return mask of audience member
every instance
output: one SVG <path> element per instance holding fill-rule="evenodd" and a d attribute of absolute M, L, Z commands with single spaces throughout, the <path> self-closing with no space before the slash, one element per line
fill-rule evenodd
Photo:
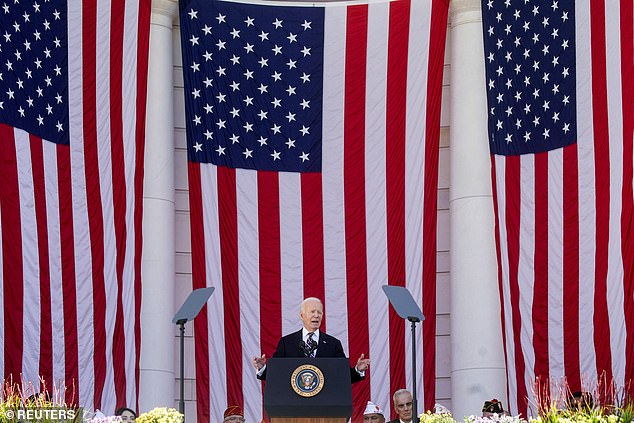
<path fill-rule="evenodd" d="M 115 411 L 115 415 L 117 416 L 121 416 L 121 418 L 122 422 L 127 423 L 132 423 L 136 421 L 137 416 L 135 411 L 129 408 L 125 407 L 121 407 Z"/>
<path fill-rule="evenodd" d="M 592 394 L 588 392 L 575 391 L 568 397 L 567 402 L 567 406 L 568 410 L 573 411 L 578 411 L 591 410 L 594 406 L 594 402 Z"/>
<path fill-rule="evenodd" d="M 441 404 L 437 403 L 434 406 L 434 414 L 451 414 L 451 411 L 446 407 Z"/>
<path fill-rule="evenodd" d="M 223 419 L 223 423 L 244 423 L 245 419 L 244 418 L 244 414 L 243 410 L 240 406 L 232 405 L 227 408 L 224 412 Z"/>
<path fill-rule="evenodd" d="M 379 406 L 370 401 L 368 401 L 365 409 L 363 415 L 363 423 L 385 423 L 385 417 L 382 411 Z"/>
<path fill-rule="evenodd" d="M 412 421 L 413 413 L 413 398 L 411 392 L 405 389 L 398 389 L 393 395 L 393 399 L 394 409 L 397 414 L 398 418 L 390 421 L 389 423 L 409 423 Z"/>
<path fill-rule="evenodd" d="M 494 399 L 485 402 L 482 409 L 482 417 L 490 417 L 494 415 L 504 415 L 509 414 L 504 410 L 502 402 L 494 398 Z"/>

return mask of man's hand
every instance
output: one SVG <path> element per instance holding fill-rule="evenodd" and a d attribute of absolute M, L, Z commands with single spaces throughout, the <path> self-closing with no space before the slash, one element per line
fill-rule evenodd
<path fill-rule="evenodd" d="M 259 357 L 257 356 L 253 358 L 252 362 L 256 370 L 258 370 L 258 371 L 263 368 L 266 363 L 266 361 L 267 359 L 265 354 L 263 354 Z"/>
<path fill-rule="evenodd" d="M 364 372 L 368 369 L 370 364 L 370 359 L 365 357 L 363 353 L 359 358 L 355 367 L 358 372 Z"/>

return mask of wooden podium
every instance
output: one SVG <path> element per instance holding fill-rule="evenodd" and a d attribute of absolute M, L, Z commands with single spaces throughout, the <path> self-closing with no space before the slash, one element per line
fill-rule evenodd
<path fill-rule="evenodd" d="M 272 423 L 346 423 L 352 414 L 352 399 L 349 360 L 345 358 L 270 358 L 267 363 L 267 378 L 264 393 L 264 408 Z"/>

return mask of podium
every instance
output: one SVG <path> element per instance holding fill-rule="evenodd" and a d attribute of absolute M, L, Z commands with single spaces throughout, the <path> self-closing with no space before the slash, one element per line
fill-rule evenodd
<path fill-rule="evenodd" d="M 270 358 L 267 363 L 267 376 L 264 394 L 264 408 L 272 423 L 346 423 L 352 414 L 352 398 L 349 361 L 347 358 Z"/>

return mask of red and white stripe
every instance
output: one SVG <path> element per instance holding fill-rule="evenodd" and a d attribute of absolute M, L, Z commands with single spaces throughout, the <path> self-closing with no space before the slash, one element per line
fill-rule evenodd
<path fill-rule="evenodd" d="M 0 172 L 4 180 L 0 189 L 1 243 L 2 328 L 0 338 L 3 354 L 2 375 L 39 385 L 39 377 L 43 377 L 50 391 L 55 386 L 66 385 L 66 399 L 88 409 L 99 408 L 107 414 L 122 406 L 136 408 L 138 381 L 141 237 L 143 163 L 150 1 L 100 1 L 68 2 L 68 64 L 70 145 L 57 145 L 30 135 L 24 131 L 0 124 Z"/>
<path fill-rule="evenodd" d="M 571 390 L 588 389 L 603 375 L 622 387 L 634 382 L 634 297 L 634 228 L 632 179 L 634 113 L 632 75 L 632 3 L 606 0 L 576 3 L 577 144 L 545 153 L 519 157 L 493 157 L 493 177 L 496 212 L 501 295 L 510 410 L 526 414 L 534 377 L 559 379 L 565 377 Z"/>
<path fill-rule="evenodd" d="M 195 322 L 198 421 L 218 420 L 228 403 L 245 406 L 246 419 L 259 421 L 262 416 L 262 387 L 250 362 L 253 356 L 265 353 L 270 358 L 281 336 L 300 329 L 299 304 L 304 297 L 315 296 L 324 300 L 325 314 L 322 329 L 341 340 L 353 364 L 362 353 L 373 361 L 366 381 L 353 385 L 354 421 L 359 419 L 366 401 L 371 399 L 390 411 L 392 391 L 412 385 L 410 327 L 390 309 L 380 286 L 388 283 L 408 287 L 427 316 L 422 329 L 418 326 L 417 384 L 421 410 L 432 408 L 435 401 L 435 313 L 436 201 L 441 83 L 448 3 L 413 0 L 351 5 L 330 5 L 325 8 L 324 86 L 322 172 L 318 174 L 258 172 L 189 163 L 194 288 L 213 286 L 217 288 L 203 318 Z"/>

